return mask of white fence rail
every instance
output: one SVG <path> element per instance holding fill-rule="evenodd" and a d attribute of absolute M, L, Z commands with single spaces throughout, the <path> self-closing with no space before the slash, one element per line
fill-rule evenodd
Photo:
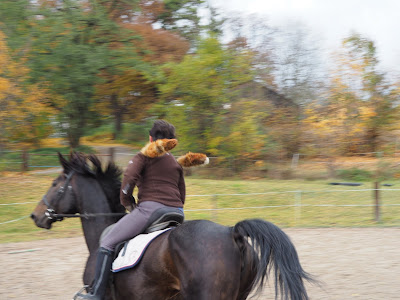
<path fill-rule="evenodd" d="M 249 193 L 216 194 L 212 194 L 186 195 L 187 198 L 198 197 L 211 198 L 211 208 L 185 209 L 185 212 L 194 212 L 209 211 L 214 212 L 212 218 L 215 222 L 218 219 L 217 212 L 222 211 L 249 210 L 253 210 L 271 208 L 295 208 L 295 219 L 297 220 L 301 218 L 302 207 L 378 207 L 400 207 L 400 203 L 395 203 L 363 204 L 346 203 L 338 204 L 312 204 L 304 203 L 303 200 L 305 194 L 331 193 L 358 192 L 387 192 L 387 191 L 400 192 L 400 189 L 384 189 L 365 189 L 343 190 L 320 190 L 316 191 L 308 190 L 281 191 L 277 192 Z M 292 204 L 272 205 L 251 206 L 239 207 L 218 207 L 218 197 L 233 197 L 278 195 L 276 194 L 293 194 L 293 199 Z M 20 203 L 6 203 L 0 204 L 0 210 L 2 206 L 8 206 L 33 204 L 38 202 L 22 202 Z M 19 218 L 0 223 L 0 225 L 20 221 L 30 216 L 24 216 Z"/>

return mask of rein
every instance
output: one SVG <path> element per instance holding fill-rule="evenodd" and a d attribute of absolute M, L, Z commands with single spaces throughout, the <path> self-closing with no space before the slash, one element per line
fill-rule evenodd
<path fill-rule="evenodd" d="M 122 216 L 126 214 L 127 213 L 94 213 L 74 214 L 58 214 L 54 212 L 52 213 L 51 214 L 46 212 L 46 216 L 50 219 L 62 220 L 64 218 L 72 218 L 76 217 L 83 218 L 87 219 L 95 217 L 108 216 Z"/>
<path fill-rule="evenodd" d="M 45 194 L 42 199 L 45 205 L 48 207 L 45 213 L 45 214 L 48 219 L 57 221 L 61 221 L 65 218 L 72 218 L 76 217 L 83 218 L 87 219 L 92 218 L 104 216 L 122 216 L 126 214 L 127 213 L 95 213 L 73 214 L 57 214 L 54 209 L 50 204 L 47 199 Z M 57 197 L 54 202 L 58 202 L 61 201 L 67 188 L 72 191 L 72 187 L 70 184 L 71 179 L 75 172 L 73 171 L 72 171 L 67 175 L 66 180 L 64 186 L 60 187 L 60 188 L 57 192 Z"/>

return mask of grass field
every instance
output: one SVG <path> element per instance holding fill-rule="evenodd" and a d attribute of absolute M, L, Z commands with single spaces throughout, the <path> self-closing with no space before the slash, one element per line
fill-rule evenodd
<path fill-rule="evenodd" d="M 54 145 L 50 145 L 50 147 L 45 147 L 38 149 L 34 149 L 27 152 L 27 157 L 25 157 L 26 164 L 29 169 L 47 168 L 57 166 L 59 165 L 59 160 L 57 154 L 59 152 L 64 155 L 69 154 L 70 150 L 69 147 L 61 146 L 56 144 Z M 22 166 L 24 159 L 22 150 L 18 150 L 16 151 L 12 151 L 0 152 L 0 172 L 17 172 L 22 170 Z M 80 151 L 86 153 L 94 153 L 94 150 L 89 146 L 79 146 L 75 151 Z"/>
<path fill-rule="evenodd" d="M 283 180 L 217 180 L 195 179 L 188 176 L 187 180 L 186 219 L 209 219 L 225 225 L 232 225 L 243 219 L 250 218 L 261 218 L 272 222 L 282 227 L 357 227 L 380 226 L 400 226 L 400 191 L 394 190 L 400 182 L 394 181 L 392 187 L 385 187 L 381 194 L 381 220 L 378 224 L 374 219 L 374 215 L 372 183 L 367 182 L 358 187 L 344 186 L 331 186 L 328 181 Z M 36 174 L 22 175 L 15 173 L 8 173 L 0 177 L 0 239 L 1 243 L 61 237 L 77 236 L 81 234 L 80 221 L 75 218 L 65 220 L 54 224 L 52 231 L 37 228 L 29 217 L 37 203 L 44 195 L 57 174 Z"/>

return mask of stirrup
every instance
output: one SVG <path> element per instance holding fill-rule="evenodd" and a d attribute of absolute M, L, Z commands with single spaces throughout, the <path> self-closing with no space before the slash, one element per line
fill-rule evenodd
<path fill-rule="evenodd" d="M 76 292 L 72 299 L 72 300 L 76 300 L 76 297 L 79 296 L 83 295 L 82 293 L 85 291 L 87 291 L 89 287 L 89 285 L 85 285 L 77 292 Z"/>

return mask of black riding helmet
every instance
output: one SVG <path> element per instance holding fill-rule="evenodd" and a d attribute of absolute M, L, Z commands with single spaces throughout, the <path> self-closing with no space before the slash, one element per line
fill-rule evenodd
<path fill-rule="evenodd" d="M 163 120 L 156 120 L 153 125 L 153 126 L 149 132 L 149 134 L 152 138 L 154 142 L 155 141 L 159 139 L 174 139 L 176 138 L 175 133 L 175 127 L 171 124 Z"/>

